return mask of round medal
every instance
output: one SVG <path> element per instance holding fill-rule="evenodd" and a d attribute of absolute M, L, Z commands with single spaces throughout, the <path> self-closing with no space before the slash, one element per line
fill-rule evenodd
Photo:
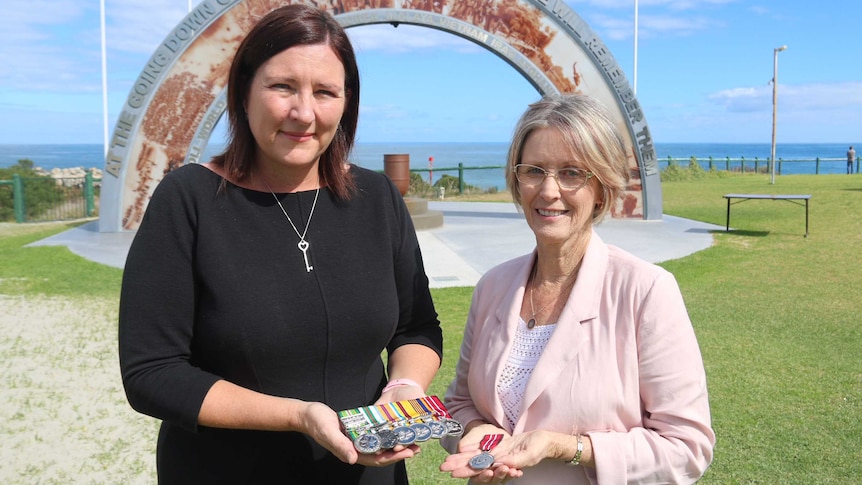
<path fill-rule="evenodd" d="M 416 433 L 415 442 L 421 442 L 428 441 L 432 435 L 432 431 L 430 427 L 426 424 L 422 423 L 415 423 L 409 426 Z"/>
<path fill-rule="evenodd" d="M 489 468 L 493 464 L 495 460 L 493 455 L 487 452 L 483 452 L 477 455 L 476 455 L 469 460 L 469 466 L 475 470 L 483 470 Z"/>
<path fill-rule="evenodd" d="M 359 452 L 365 454 L 371 454 L 381 450 L 381 441 L 377 435 L 369 433 L 367 434 L 363 434 L 357 437 L 354 441 L 354 445 Z"/>
<path fill-rule="evenodd" d="M 445 423 L 447 427 L 447 434 L 451 436 L 461 436 L 463 433 L 463 428 L 461 424 L 457 421 L 453 419 L 447 419 Z"/>
<path fill-rule="evenodd" d="M 395 447 L 398 443 L 398 435 L 391 430 L 387 429 L 382 429 L 378 431 L 378 436 L 381 442 L 381 449 L 390 449 Z"/>
<path fill-rule="evenodd" d="M 448 432 L 447 426 L 443 423 L 436 420 L 434 420 L 427 423 L 432 432 L 431 437 L 435 439 L 440 439 L 444 437 Z"/>
<path fill-rule="evenodd" d="M 407 426 L 397 426 L 393 431 L 397 436 L 398 444 L 405 446 L 407 446 L 414 443 L 416 439 L 416 432 Z"/>
<path fill-rule="evenodd" d="M 470 467 L 476 470 L 483 470 L 488 468 L 493 464 L 495 460 L 494 456 L 490 453 L 502 440 L 504 436 L 503 434 L 500 433 L 496 434 L 487 434 L 483 436 L 479 446 L 481 453 L 471 458 L 468 463 Z"/>

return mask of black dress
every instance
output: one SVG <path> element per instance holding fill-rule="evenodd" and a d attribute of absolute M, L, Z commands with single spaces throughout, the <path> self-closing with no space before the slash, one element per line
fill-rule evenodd
<path fill-rule="evenodd" d="M 230 184 L 220 192 L 221 177 L 203 166 L 187 165 L 167 174 L 154 193 L 128 255 L 123 280 L 120 309 L 119 350 L 123 380 L 129 402 L 136 410 L 163 420 L 158 442 L 157 460 L 160 483 L 219 483 L 388 484 L 407 483 L 403 462 L 385 469 L 346 465 L 301 433 L 222 430 L 196 425 L 201 405 L 210 387 L 220 378 L 266 394 L 327 403 L 334 411 L 368 405 L 378 397 L 387 379 L 381 353 L 409 343 L 422 344 L 442 353 L 442 335 L 431 298 L 413 225 L 401 196 L 386 176 L 353 166 L 358 192 L 348 201 L 340 201 L 322 187 L 306 236 L 311 273 L 297 245 L 299 239 L 270 193 L 249 190 Z M 305 229 L 316 191 L 276 194 L 300 232 Z"/>

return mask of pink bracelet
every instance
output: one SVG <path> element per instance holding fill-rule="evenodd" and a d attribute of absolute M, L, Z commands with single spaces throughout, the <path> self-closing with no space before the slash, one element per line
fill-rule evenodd
<path fill-rule="evenodd" d="M 402 378 L 400 379 L 396 379 L 389 381 L 387 385 L 384 388 L 381 393 L 385 393 L 395 388 L 405 386 L 413 386 L 418 387 L 424 391 L 421 385 L 410 379 Z"/>

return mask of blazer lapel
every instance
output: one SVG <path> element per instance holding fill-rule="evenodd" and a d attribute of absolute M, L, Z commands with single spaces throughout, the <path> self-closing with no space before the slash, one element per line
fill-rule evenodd
<path fill-rule="evenodd" d="M 485 394 L 492 404 L 494 419 L 505 427 L 507 422 L 504 411 L 496 393 L 496 386 L 511 351 L 520 314 L 526 284 L 535 256 L 535 250 L 531 254 L 523 256 L 523 261 L 517 270 L 512 272 L 512 277 L 508 287 L 500 286 L 502 299 L 494 300 L 498 302 L 497 309 L 490 314 L 489 319 L 483 327 L 488 336 L 487 361 L 481 364 L 486 366 L 486 383 Z"/>
<path fill-rule="evenodd" d="M 536 365 L 526 387 L 522 405 L 521 419 L 540 395 L 559 378 L 560 374 L 575 361 L 582 347 L 586 342 L 587 334 L 581 324 L 598 317 L 604 276 L 608 262 L 608 248 L 594 231 L 575 283 L 551 337 Z M 523 418 L 516 425 L 515 432 L 519 432 Z"/>

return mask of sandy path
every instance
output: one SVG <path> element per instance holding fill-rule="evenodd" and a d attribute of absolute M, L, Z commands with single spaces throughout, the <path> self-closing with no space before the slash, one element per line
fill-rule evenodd
<path fill-rule="evenodd" d="M 158 421 L 134 412 L 125 399 L 120 378 L 117 357 L 117 301 L 74 301 L 70 299 L 0 296 L 0 484 L 155 484 L 155 446 Z"/>

